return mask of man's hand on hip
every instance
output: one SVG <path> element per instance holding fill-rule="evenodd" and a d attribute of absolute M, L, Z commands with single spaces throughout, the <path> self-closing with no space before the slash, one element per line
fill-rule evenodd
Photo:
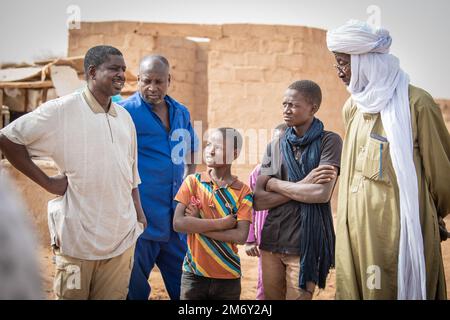
<path fill-rule="evenodd" d="M 60 174 L 60 175 L 49 177 L 45 187 L 46 190 L 51 193 L 56 195 L 63 196 L 65 193 L 67 189 L 68 185 L 68 181 L 67 176 L 63 175 L 65 174 Z"/>

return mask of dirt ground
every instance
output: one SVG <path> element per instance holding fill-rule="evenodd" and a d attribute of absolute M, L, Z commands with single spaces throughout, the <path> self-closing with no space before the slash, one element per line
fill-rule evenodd
<path fill-rule="evenodd" d="M 250 300 L 255 299 L 256 293 L 257 271 L 257 258 L 248 257 L 241 245 L 239 252 L 241 258 L 242 272 L 242 288 L 241 299 L 246 300 Z M 39 256 L 42 270 L 42 275 L 44 284 L 45 294 L 48 299 L 53 299 L 52 284 L 54 273 L 54 267 L 51 250 L 41 247 Z M 162 280 L 159 270 L 155 268 L 152 273 L 149 281 L 152 287 L 150 299 L 158 300 L 163 299 L 169 299 Z M 314 299 L 321 300 L 329 300 L 334 299 L 335 289 L 335 273 L 333 269 L 328 279 L 326 289 L 315 293 Z M 447 295 L 450 296 L 450 239 L 442 243 L 442 248 L 447 286 Z M 450 226 L 450 217 L 445 219 L 447 226 Z"/>

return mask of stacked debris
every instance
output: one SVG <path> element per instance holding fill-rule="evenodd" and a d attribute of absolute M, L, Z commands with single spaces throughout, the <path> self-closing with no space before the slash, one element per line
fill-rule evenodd
<path fill-rule="evenodd" d="M 80 90 L 86 85 L 83 66 L 84 56 L 77 56 L 75 57 L 60 58 L 51 60 L 37 61 L 31 65 L 27 64 L 14 64 L 2 65 L 0 71 L 0 107 L 1 105 L 0 128 L 1 128 L 20 116 L 35 109 L 44 102 Z M 121 94 L 121 97 L 126 97 L 132 94 L 136 89 L 137 81 L 137 77 L 130 72 L 126 71 L 127 82 Z"/>

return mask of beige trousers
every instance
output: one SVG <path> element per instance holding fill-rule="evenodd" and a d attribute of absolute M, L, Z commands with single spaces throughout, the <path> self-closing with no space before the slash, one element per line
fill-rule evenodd
<path fill-rule="evenodd" d="M 268 300 L 308 300 L 312 299 L 315 287 L 315 283 L 309 282 L 307 284 L 307 290 L 303 290 L 299 286 L 300 257 L 296 255 L 288 255 L 260 250 L 262 267 L 262 275 L 265 299 Z"/>
<path fill-rule="evenodd" d="M 125 300 L 128 293 L 128 287 L 133 263 L 134 251 L 135 247 L 134 245 L 122 254 L 113 258 L 102 260 L 87 260 L 79 259 L 60 254 L 58 249 L 54 250 L 56 258 L 56 269 L 54 281 L 54 287 L 55 299 L 60 300 Z"/>

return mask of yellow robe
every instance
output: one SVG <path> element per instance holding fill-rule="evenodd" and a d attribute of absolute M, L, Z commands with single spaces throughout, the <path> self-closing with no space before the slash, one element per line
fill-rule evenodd
<path fill-rule="evenodd" d="M 386 137 L 379 114 L 364 114 L 357 109 L 356 105 L 350 98 L 346 103 L 343 110 L 346 133 L 342 154 L 336 232 L 336 299 L 397 299 L 397 268 L 399 248 L 400 223 L 398 186 L 389 153 L 389 142 L 382 142 L 371 137 L 371 133 Z M 409 86 L 409 91 L 414 149 L 414 159 L 418 181 L 420 218 L 423 236 L 426 272 L 427 299 L 446 299 L 446 289 L 437 216 L 444 216 L 450 212 L 450 137 L 439 108 L 429 94 L 420 88 Z M 382 170 L 380 175 L 380 157 Z"/>

